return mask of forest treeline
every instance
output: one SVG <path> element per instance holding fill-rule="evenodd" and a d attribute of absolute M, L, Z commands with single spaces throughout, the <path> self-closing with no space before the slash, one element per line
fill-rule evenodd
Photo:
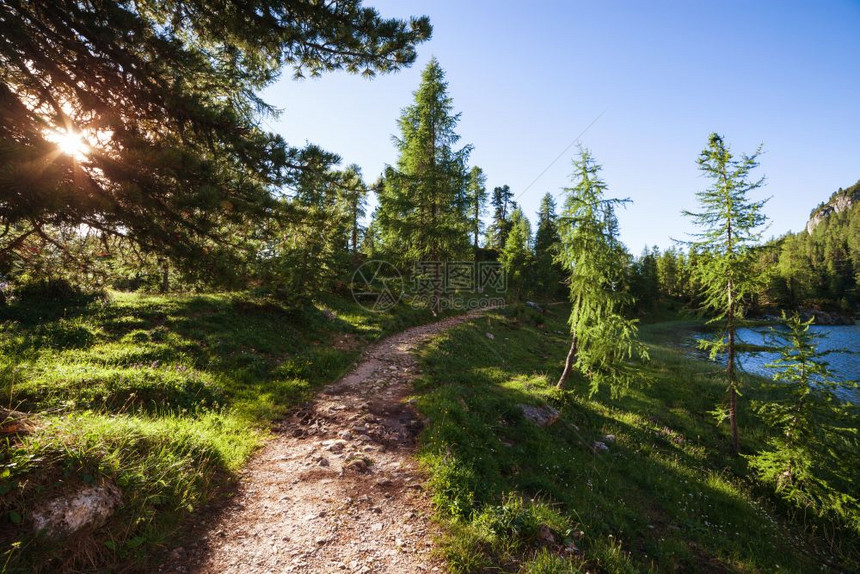
<path fill-rule="evenodd" d="M 767 241 L 758 249 L 757 267 L 764 280 L 750 304 L 757 308 L 780 308 L 784 309 L 813 308 L 849 313 L 856 309 L 858 302 L 857 286 L 860 281 L 860 201 L 843 200 L 844 208 L 821 217 L 817 224 L 806 229 Z M 657 246 L 645 250 L 631 261 L 630 286 L 637 299 L 637 307 L 646 311 L 652 309 L 658 300 L 678 301 L 695 305 L 701 291 L 693 272 L 698 263 L 699 257 L 695 250 L 675 247 L 661 251 Z M 835 202 L 839 198 L 853 198 L 860 189 L 859 182 L 852 186 L 835 192 L 829 201 L 818 206 L 810 215 L 811 220 L 826 206 Z"/>
<path fill-rule="evenodd" d="M 47 221 L 6 216 L 6 229 L 0 242 L 5 293 L 26 292 L 65 285 L 74 289 L 170 290 L 253 289 L 294 305 L 324 292 L 347 293 L 352 272 L 366 259 L 385 259 L 408 273 L 415 261 L 470 260 L 498 260 L 508 273 L 508 297 L 549 300 L 566 297 L 568 277 L 559 261 L 559 210 L 553 193 L 543 195 L 532 225 L 508 184 L 487 189 L 485 171 L 468 163 L 472 145 L 460 145 L 456 129 L 460 114 L 455 112 L 442 67 L 434 58 L 426 67 L 413 101 L 397 120 L 397 161 L 370 183 L 357 165 L 339 167 L 340 157 L 313 147 L 302 151 L 304 163 L 278 191 L 267 196 L 272 205 L 257 213 L 226 198 L 211 207 L 218 222 L 194 240 L 177 233 L 162 238 L 163 243 L 143 241 L 128 229 L 110 230 L 85 218 L 49 217 Z M 836 193 L 812 212 L 816 224 L 807 229 L 769 240 L 756 247 L 756 272 L 762 279 L 747 303 L 748 311 L 812 308 L 850 313 L 858 303 L 857 286 L 860 276 L 860 202 L 854 201 L 860 182 Z M 642 315 L 665 303 L 697 310 L 702 304 L 702 286 L 696 272 L 703 255 L 688 242 L 680 241 L 670 248 L 647 247 L 637 256 L 629 252 L 615 263 L 622 267 L 618 287 L 630 294 L 629 309 Z M 88 157 L 83 165 L 70 164 L 72 178 L 94 160 Z M 161 225 L 158 213 L 150 212 L 150 225 Z M 196 234 L 199 230 L 190 224 L 183 233 Z M 840 210 L 826 208 L 839 199 Z M 376 209 L 367 211 L 373 195 Z M 243 222 L 229 223 L 234 215 Z"/>
<path fill-rule="evenodd" d="M 330 292 L 347 293 L 351 274 L 363 260 L 384 259 L 407 271 L 415 261 L 497 260 L 507 269 L 510 298 L 554 299 L 566 295 L 568 275 L 559 262 L 559 215 L 554 194 L 545 194 L 532 224 L 508 184 L 486 189 L 487 173 L 470 163 L 471 145 L 460 142 L 458 119 L 441 64 L 434 57 L 424 70 L 413 99 L 396 120 L 397 161 L 375 177 L 312 144 L 299 149 L 263 129 L 265 117 L 276 112 L 254 94 L 289 66 L 297 77 L 341 69 L 370 76 L 409 66 L 431 31 L 428 19 L 388 20 L 355 2 L 341 10 L 309 5 L 301 15 L 277 3 L 268 7 L 273 18 L 233 25 L 219 15 L 193 20 L 194 6 L 155 4 L 139 12 L 122 2 L 109 10 L 53 8 L 47 5 L 12 2 L 0 14 L 5 29 L 20 31 L 0 47 L 3 69 L 0 192 L 0 273 L 6 294 L 25 293 L 51 282 L 87 289 L 170 290 L 251 289 L 293 304 Z M 758 248 L 758 273 L 766 279 L 748 303 L 753 307 L 825 306 L 848 311 L 856 306 L 860 256 L 860 221 L 857 205 L 822 218 L 814 229 L 775 239 Z M 614 262 L 624 268 L 614 282 L 629 294 L 636 311 L 646 312 L 663 299 L 699 307 L 701 294 L 695 271 L 702 255 L 687 244 L 660 251 L 654 247 Z M 57 153 L 56 135 L 80 137 L 85 153 Z M 215 54 L 202 48 L 205 41 L 221 47 Z M 59 42 L 65 29 L 76 29 L 76 34 Z M 182 41 L 179 26 L 195 39 Z"/>

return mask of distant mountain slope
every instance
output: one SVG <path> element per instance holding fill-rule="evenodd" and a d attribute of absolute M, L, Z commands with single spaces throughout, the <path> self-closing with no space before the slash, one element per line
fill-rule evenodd
<path fill-rule="evenodd" d="M 826 203 L 822 203 L 812 210 L 806 227 L 807 233 L 811 234 L 821 221 L 835 214 L 850 210 L 852 206 L 860 202 L 860 179 L 855 184 L 845 189 L 840 188 L 837 192 L 834 192 Z"/>
<path fill-rule="evenodd" d="M 805 231 L 790 233 L 770 243 L 763 252 L 762 266 L 770 269 L 772 273 L 765 300 L 782 308 L 812 308 L 838 310 L 845 313 L 856 312 L 860 306 L 860 193 L 860 180 L 853 185 L 833 193 L 827 202 L 819 204 L 811 213 Z"/>

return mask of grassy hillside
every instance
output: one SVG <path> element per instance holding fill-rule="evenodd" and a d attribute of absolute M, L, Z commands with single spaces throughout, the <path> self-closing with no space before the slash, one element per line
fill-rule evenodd
<path fill-rule="evenodd" d="M 567 348 L 566 308 L 560 306 L 543 315 L 528 309 L 511 309 L 474 320 L 448 333 L 423 352 L 425 375 L 418 388 L 418 405 L 431 422 L 423 437 L 422 460 L 431 473 L 434 500 L 449 532 L 443 549 L 454 572 L 731 572 L 818 571 L 840 563 L 845 570 L 859 567 L 857 536 L 794 514 L 747 477 L 745 458 L 730 458 L 728 429 L 717 427 L 707 413 L 723 398 L 725 386 L 715 365 L 687 358 L 674 344 L 699 325 L 691 321 L 658 322 L 641 328 L 653 360 L 642 369 L 641 385 L 617 400 L 605 393 L 586 400 L 582 380 L 565 394 L 554 388 Z M 743 452 L 752 452 L 766 436 L 748 407 L 749 401 L 765 395 L 757 381 L 748 381 L 740 420 Z M 552 405 L 561 411 L 560 421 L 542 429 L 524 417 L 520 405 Z M 594 441 L 606 443 L 609 451 L 594 453 Z"/>
<path fill-rule="evenodd" d="M 25 422 L 2 421 L 0 463 L 0 572 L 104 568 L 113 570 L 128 564 L 144 567 L 183 521 L 231 480 L 266 435 L 271 421 L 308 396 L 314 389 L 342 374 L 365 345 L 385 334 L 432 318 L 428 313 L 402 304 L 389 313 L 371 313 L 350 301 L 333 299 L 299 310 L 287 310 L 274 303 L 240 295 L 216 294 L 166 297 L 111 292 L 108 300 L 61 304 L 48 302 L 2 308 L 0 335 L 0 406 L 29 413 Z M 71 539 L 50 540 L 33 536 L 31 513 L 45 502 L 85 486 L 113 483 L 123 492 L 121 508 L 102 529 L 81 531 Z M 30 426 L 33 432 L 14 435 L 13 430 Z"/>

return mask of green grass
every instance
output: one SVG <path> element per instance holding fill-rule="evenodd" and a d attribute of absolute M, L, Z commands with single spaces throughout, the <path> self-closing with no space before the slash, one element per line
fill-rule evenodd
<path fill-rule="evenodd" d="M 729 431 L 707 414 L 724 398 L 725 385 L 716 365 L 690 358 L 676 344 L 703 327 L 694 319 L 644 325 L 641 334 L 653 359 L 641 368 L 641 383 L 618 400 L 603 391 L 592 399 L 585 398 L 587 385 L 580 379 L 566 393 L 554 389 L 568 346 L 565 306 L 553 306 L 545 316 L 519 307 L 476 319 L 445 334 L 423 351 L 424 375 L 417 387 L 418 406 L 431 422 L 423 436 L 421 460 L 430 473 L 434 504 L 448 531 L 442 547 L 453 572 L 732 572 L 819 571 L 834 563 L 849 571 L 858 567 L 857 534 L 793 512 L 768 491 L 747 477 L 745 458 L 729 456 Z M 766 398 L 767 391 L 755 380 L 748 380 L 740 414 L 743 452 L 753 452 L 768 435 L 750 410 L 748 401 Z M 518 404 L 550 404 L 563 411 L 560 421 L 541 429 L 524 418 Z M 593 454 L 592 443 L 614 434 L 607 453 Z"/>
<path fill-rule="evenodd" d="M 37 429 L 29 435 L 5 437 L 0 459 L 0 571 L 116 570 L 129 565 L 145 568 L 193 513 L 234 480 L 237 472 L 266 437 L 271 422 L 311 396 L 316 388 L 341 376 L 366 345 L 390 332 L 433 319 L 429 312 L 403 304 L 386 313 L 370 313 L 349 300 L 331 298 L 301 309 L 284 309 L 276 303 L 240 294 L 217 294 L 164 296 L 112 293 L 108 300 L 65 306 L 58 304 L 3 308 L 0 337 L 0 405 L 31 414 Z M 56 540 L 31 534 L 30 513 L 45 501 L 87 485 L 110 481 L 122 489 L 122 507 L 103 528 Z"/>

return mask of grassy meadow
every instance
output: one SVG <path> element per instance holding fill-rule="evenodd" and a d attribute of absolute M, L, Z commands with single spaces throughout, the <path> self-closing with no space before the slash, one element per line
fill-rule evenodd
<path fill-rule="evenodd" d="M 694 320 L 675 320 L 643 325 L 641 332 L 652 360 L 641 368 L 641 381 L 621 398 L 602 392 L 591 399 L 586 398 L 587 383 L 581 379 L 563 393 L 554 388 L 569 341 L 565 306 L 550 306 L 546 315 L 520 306 L 479 317 L 449 332 L 423 351 L 424 376 L 416 389 L 419 407 L 431 422 L 423 437 L 422 461 L 430 472 L 434 501 L 448 533 L 441 546 L 453 572 L 515 572 L 534 573 L 595 572 L 775 572 L 850 571 L 860 566 L 857 533 L 794 511 L 747 476 L 746 459 L 730 457 L 728 424 L 717 426 L 709 412 L 724 398 L 725 384 L 717 365 L 688 357 L 677 345 L 702 324 Z M 752 453 L 768 435 L 748 405 L 770 392 L 757 379 L 746 380 L 740 420 L 743 453 Z M 560 421 L 541 429 L 524 417 L 518 404 L 551 405 L 561 411 Z M 605 442 L 609 451 L 594 453 L 594 441 Z"/>
<path fill-rule="evenodd" d="M 668 312 L 640 329 L 652 360 L 641 368 L 641 380 L 623 396 L 585 398 L 586 381 L 577 379 L 565 393 L 554 388 L 568 344 L 567 305 L 549 305 L 544 314 L 523 306 L 491 311 L 447 333 L 420 351 L 425 373 L 416 384 L 417 405 L 429 420 L 419 456 L 429 472 L 433 500 L 447 533 L 440 546 L 453 572 L 769 572 L 850 571 L 860 564 L 856 533 L 792 510 L 747 476 L 746 459 L 729 456 L 728 430 L 707 414 L 724 397 L 724 384 L 717 366 L 690 358 L 677 345 L 702 324 Z M 369 312 L 350 300 L 332 298 L 290 311 L 271 301 L 241 294 L 151 295 L 110 292 L 107 298 L 66 304 L 12 305 L 3 309 L 0 369 L 1 406 L 28 414 L 24 433 L 5 432 L 16 422 L 4 421 L 0 502 L 1 572 L 146 570 L 156 564 L 169 543 L 206 503 L 229 492 L 245 462 L 266 437 L 272 422 L 344 372 L 366 345 L 385 335 L 433 318 L 426 310 L 402 304 L 386 313 Z M 106 480 L 122 489 L 122 505 L 106 524 L 58 541 L 33 535 L 29 513 L 45 501 Z M 740 415 L 744 452 L 751 453 L 768 437 L 748 403 L 768 396 L 766 388 L 753 378 L 747 382 Z M 520 404 L 551 405 L 561 411 L 559 422 L 541 429 L 523 417 Z M 610 450 L 594 454 L 593 441 L 605 442 Z"/>
<path fill-rule="evenodd" d="M 146 568 L 191 514 L 229 486 L 247 459 L 266 437 L 271 422 L 310 396 L 316 388 L 341 376 L 366 345 L 386 334 L 433 319 L 429 312 L 402 303 L 388 313 L 371 313 L 350 300 L 334 298 L 297 310 L 288 310 L 271 301 L 235 294 L 172 295 L 164 296 L 110 292 L 106 299 L 60 303 L 47 301 L 4 307 L 0 332 L 0 406 L 28 414 L 26 421 L 4 420 L 0 466 L 0 571 L 16 572 L 136 568 Z M 101 529 L 77 533 L 74 540 L 34 537 L 29 514 L 44 501 L 108 480 L 122 489 L 121 509 Z M 23 426 L 32 428 L 30 433 L 10 432 Z"/>

